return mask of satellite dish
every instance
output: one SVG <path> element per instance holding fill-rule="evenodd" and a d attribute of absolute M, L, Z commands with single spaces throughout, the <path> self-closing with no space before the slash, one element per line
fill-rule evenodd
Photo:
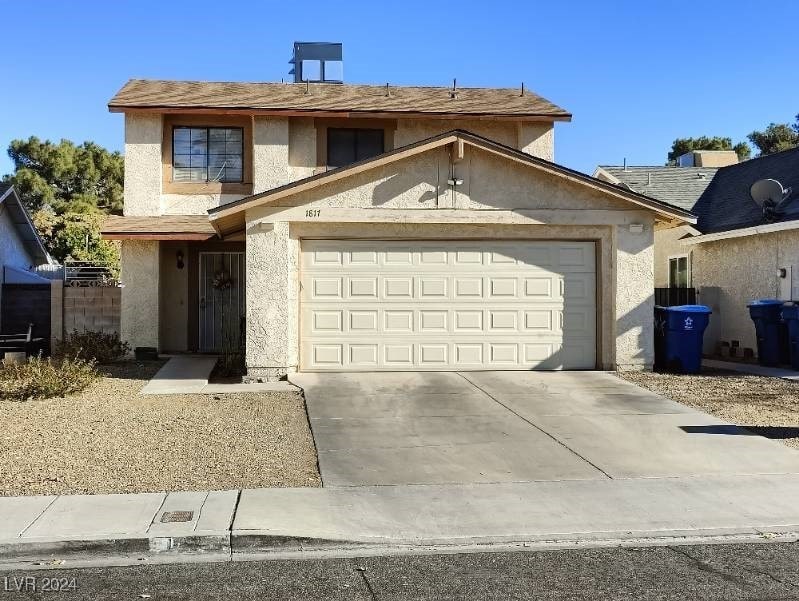
<path fill-rule="evenodd" d="M 753 199 L 759 206 L 763 207 L 765 203 L 770 202 L 771 206 L 775 206 L 783 200 L 786 192 L 779 181 L 772 179 L 763 179 L 753 183 L 750 189 L 750 194 Z"/>

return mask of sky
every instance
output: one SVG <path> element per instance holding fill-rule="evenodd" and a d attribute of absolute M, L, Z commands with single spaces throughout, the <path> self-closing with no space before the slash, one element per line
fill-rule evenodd
<path fill-rule="evenodd" d="M 590 174 L 598 164 L 662 165 L 674 138 L 704 135 L 729 136 L 736 142 L 771 122 L 792 122 L 799 111 L 799 44 L 794 34 L 799 18 L 799 1 L 701 0 L 537 1 L 418 0 L 365 2 L 293 0 L 288 2 L 176 0 L 84 0 L 80 2 L 0 0 L 3 23 L 3 51 L 0 55 L 0 147 L 17 138 L 92 140 L 113 150 L 123 150 L 123 115 L 107 113 L 107 102 L 128 78 L 186 79 L 232 81 L 279 81 L 288 74 L 293 41 L 334 41 L 344 43 L 344 80 L 351 83 L 449 86 L 455 77 L 460 86 L 515 87 L 522 84 L 573 113 L 573 122 L 556 124 L 555 161 Z M 5 152 L 0 157 L 0 175 L 14 170 Z"/>

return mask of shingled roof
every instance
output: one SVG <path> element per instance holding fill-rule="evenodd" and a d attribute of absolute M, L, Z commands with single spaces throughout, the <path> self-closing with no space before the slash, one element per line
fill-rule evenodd
<path fill-rule="evenodd" d="M 112 112 L 124 112 L 134 110 L 180 110 L 184 112 L 199 112 L 217 110 L 294 115 L 323 113 L 341 116 L 409 116 L 426 115 L 446 117 L 467 117 L 512 118 L 516 120 L 571 120 L 571 113 L 536 94 L 526 90 L 522 93 L 520 88 L 467 88 L 383 86 L 343 84 L 307 84 L 139 80 L 134 79 L 127 82 L 107 104 Z"/>
<path fill-rule="evenodd" d="M 135 239 L 139 238 L 154 240 L 206 240 L 215 236 L 216 232 L 205 215 L 174 215 L 152 216 L 130 216 L 108 215 L 101 226 L 101 236 L 106 239 Z"/>
<path fill-rule="evenodd" d="M 720 233 L 778 222 L 799 220 L 799 147 L 719 168 L 632 166 L 599 166 L 593 175 L 669 204 L 679 206 L 697 215 L 697 229 L 704 234 Z M 762 209 L 755 203 L 750 194 L 751 185 L 760 179 L 775 179 L 790 191 L 786 200 L 790 200 L 781 216 L 767 220 Z"/>
<path fill-rule="evenodd" d="M 698 216 L 698 229 L 704 233 L 713 233 L 751 227 L 779 221 L 791 221 L 799 219 L 799 147 L 754 159 L 719 169 L 707 189 L 695 204 L 693 212 Z M 780 182 L 785 189 L 791 189 L 783 215 L 777 219 L 767 220 L 762 209 L 751 197 L 750 190 L 752 184 L 761 179 L 774 179 Z"/>
<path fill-rule="evenodd" d="M 634 191 L 667 203 L 691 211 L 698 200 L 708 187 L 717 172 L 717 168 L 662 166 L 610 166 L 604 165 L 598 167 L 594 177 L 602 177 L 602 172 L 611 176 L 618 183 Z"/>

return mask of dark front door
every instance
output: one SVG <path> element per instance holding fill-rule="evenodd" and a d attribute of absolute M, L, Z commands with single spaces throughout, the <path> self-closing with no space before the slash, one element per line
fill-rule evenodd
<path fill-rule="evenodd" d="M 243 252 L 199 252 L 200 267 L 199 272 L 199 351 L 204 352 L 224 353 L 239 352 L 241 345 L 245 311 L 245 265 Z"/>

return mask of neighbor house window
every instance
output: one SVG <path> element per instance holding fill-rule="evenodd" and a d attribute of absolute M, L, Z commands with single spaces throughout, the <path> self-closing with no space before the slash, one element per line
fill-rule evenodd
<path fill-rule="evenodd" d="M 200 183 L 209 182 L 243 182 L 243 128 L 207 127 L 190 127 L 178 126 L 173 128 L 173 154 L 172 161 L 174 182 Z"/>
<path fill-rule="evenodd" d="M 384 150 L 384 129 L 329 128 L 327 128 L 327 166 L 331 168 L 341 167 L 382 154 Z"/>
<path fill-rule="evenodd" d="M 669 287 L 674 288 L 687 288 L 689 285 L 689 275 L 688 256 L 678 256 L 669 259 Z"/>

